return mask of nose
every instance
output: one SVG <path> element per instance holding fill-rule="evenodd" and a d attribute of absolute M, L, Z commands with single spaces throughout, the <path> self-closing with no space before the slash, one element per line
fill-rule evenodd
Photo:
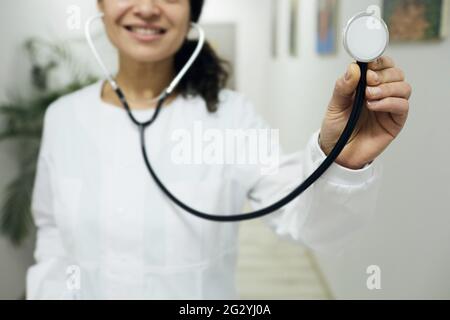
<path fill-rule="evenodd" d="M 139 0 L 141 1 L 137 1 L 133 9 L 133 12 L 137 15 L 143 18 L 148 18 L 154 15 L 159 15 L 161 11 L 159 5 L 159 0 Z"/>

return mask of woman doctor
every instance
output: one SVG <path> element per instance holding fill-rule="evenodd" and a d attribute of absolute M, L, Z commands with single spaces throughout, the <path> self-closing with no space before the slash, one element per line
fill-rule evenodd
<path fill-rule="evenodd" d="M 36 262 L 27 273 L 27 298 L 32 299 L 219 299 L 236 298 L 235 277 L 238 230 L 237 223 L 216 223 L 196 218 L 179 209 L 162 194 L 148 174 L 140 152 L 138 130 L 130 121 L 108 82 L 100 81 L 53 103 L 46 112 L 43 137 L 33 195 L 32 210 L 37 229 Z M 277 174 L 262 175 L 259 166 L 237 165 L 181 165 L 170 162 L 173 143 L 170 138 L 177 129 L 191 129 L 193 123 L 201 123 L 204 128 L 239 129 L 269 128 L 263 119 L 257 115 L 251 102 L 241 94 L 223 88 L 228 74 L 211 47 L 207 45 L 176 91 L 166 102 L 158 119 L 146 133 L 150 157 L 161 179 L 175 195 L 196 209 L 213 213 L 238 213 L 247 199 L 255 210 L 279 200 L 307 177 L 323 160 L 334 145 L 347 121 L 360 73 L 357 64 L 351 64 L 344 76 L 337 81 L 321 129 L 311 136 L 305 150 L 289 155 L 281 154 Z M 379 163 L 375 160 L 399 134 L 407 118 L 411 88 L 404 80 L 404 74 L 389 57 L 383 57 L 368 66 L 367 105 L 356 133 L 332 167 L 316 184 L 284 208 L 263 219 L 277 235 L 322 251 L 339 250 L 356 229 L 362 226 L 374 210 L 380 176 Z M 198 22 L 204 0 L 98 0 L 98 7 L 104 14 L 104 24 L 111 43 L 118 49 L 120 66 L 116 79 L 139 120 L 150 119 L 156 105 L 150 101 L 159 95 L 189 58 L 196 43 L 186 40 L 191 21 Z"/>

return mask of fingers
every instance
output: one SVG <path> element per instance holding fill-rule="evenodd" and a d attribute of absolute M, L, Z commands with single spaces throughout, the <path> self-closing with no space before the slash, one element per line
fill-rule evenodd
<path fill-rule="evenodd" d="M 411 86 L 405 82 L 405 73 L 400 69 L 395 67 L 394 61 L 389 57 L 384 56 L 369 64 L 369 69 L 367 72 L 367 83 L 366 96 L 368 103 L 368 108 L 374 111 L 388 112 L 398 115 L 402 115 L 408 112 L 409 108 L 409 104 L 408 99 L 410 98 L 412 90 Z M 330 105 L 334 109 L 338 111 L 344 110 L 351 106 L 356 88 L 360 79 L 360 70 L 357 64 L 353 63 L 348 68 L 346 75 L 337 81 Z"/>
<path fill-rule="evenodd" d="M 351 104 L 353 97 L 355 91 L 361 76 L 361 72 L 359 66 L 353 62 L 349 66 L 345 75 L 338 80 L 337 80 L 330 105 L 331 106 L 339 109 L 340 110 L 348 108 Z"/>
<path fill-rule="evenodd" d="M 368 86 L 366 91 L 367 105 L 368 109 L 375 112 L 384 112 L 389 113 L 391 118 L 397 125 L 402 126 L 405 121 L 409 111 L 409 101 L 412 91 L 411 87 L 405 80 L 405 75 L 403 71 L 395 66 L 394 59 L 384 56 L 369 64 L 367 75 L 367 82 Z"/>
<path fill-rule="evenodd" d="M 383 83 L 397 82 L 401 82 L 405 80 L 405 76 L 403 71 L 399 68 L 393 67 L 394 68 L 390 68 L 379 71 L 375 71 L 369 70 L 367 72 L 367 84 L 370 86 L 375 86 L 379 85 Z"/>
<path fill-rule="evenodd" d="M 393 82 L 391 83 L 385 83 L 378 86 L 368 86 L 366 90 L 366 96 L 369 101 L 375 100 L 379 100 L 390 97 L 396 97 L 400 98 L 409 99 L 411 95 L 412 89 L 408 83 L 404 82 Z"/>
<path fill-rule="evenodd" d="M 357 64 L 353 63 L 348 66 L 346 73 L 343 78 L 339 79 L 336 85 L 335 91 L 339 94 L 343 96 L 350 97 L 352 97 L 355 90 L 357 86 L 361 76 L 361 72 L 359 67 Z"/>
<path fill-rule="evenodd" d="M 369 62 L 368 69 L 375 71 L 380 71 L 388 68 L 392 68 L 395 67 L 395 63 L 394 63 L 393 59 L 387 56 L 382 56 L 376 60 L 370 63 Z"/>
<path fill-rule="evenodd" d="M 369 101 L 368 100 L 367 105 L 368 109 L 377 112 L 386 112 L 398 115 L 406 115 L 409 111 L 409 104 L 408 100 L 403 98 L 390 97 L 381 100 Z"/>

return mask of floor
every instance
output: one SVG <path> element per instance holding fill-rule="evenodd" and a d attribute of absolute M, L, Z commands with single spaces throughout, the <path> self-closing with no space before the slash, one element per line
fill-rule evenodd
<path fill-rule="evenodd" d="M 240 238 L 240 247 L 237 278 L 239 294 L 242 299 L 332 299 L 333 297 L 316 263 L 313 255 L 301 245 L 288 242 L 277 237 L 273 231 L 260 220 L 246 222 L 241 225 Z"/>

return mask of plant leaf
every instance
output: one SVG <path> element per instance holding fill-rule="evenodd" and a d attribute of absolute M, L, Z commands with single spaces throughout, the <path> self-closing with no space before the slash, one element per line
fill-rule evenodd
<path fill-rule="evenodd" d="M 17 161 L 20 165 L 20 172 L 5 189 L 0 212 L 0 232 L 8 238 L 15 245 L 20 245 L 28 235 L 32 224 L 31 206 L 32 188 L 33 188 L 44 118 L 47 108 L 60 97 L 84 87 L 98 80 L 94 77 L 89 75 L 82 77 L 78 70 L 72 74 L 77 75 L 73 81 L 68 85 L 56 90 L 42 90 L 37 94 L 26 98 L 14 97 L 11 102 L 0 105 L 0 115 L 4 120 L 4 128 L 0 133 L 0 142 L 7 140 L 13 140 L 18 143 L 23 143 L 22 147 L 17 149 L 15 156 Z M 41 39 L 30 39 L 25 43 L 25 47 L 28 52 L 33 65 L 44 72 L 38 76 L 45 78 L 60 62 L 64 62 L 70 67 L 79 69 L 66 47 L 48 42 Z M 36 58 L 40 46 L 51 50 L 53 56 L 59 60 L 50 65 L 38 66 Z"/>

